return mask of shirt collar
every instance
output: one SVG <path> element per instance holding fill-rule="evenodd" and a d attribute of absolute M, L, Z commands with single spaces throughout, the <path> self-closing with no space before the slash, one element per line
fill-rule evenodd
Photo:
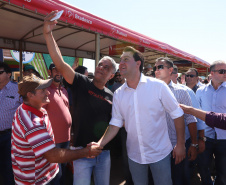
<path fill-rule="evenodd" d="M 170 87 L 175 87 L 176 84 L 172 82 L 172 79 L 168 85 Z"/>
<path fill-rule="evenodd" d="M 50 88 L 54 89 L 58 89 L 62 90 L 62 86 L 60 85 L 59 84 L 59 88 L 52 83 L 50 86 Z"/>
<path fill-rule="evenodd" d="M 10 81 L 6 84 L 5 88 L 8 89 L 12 86 L 13 83 Z"/>
<path fill-rule="evenodd" d="M 141 83 L 146 83 L 147 82 L 147 78 L 142 72 L 140 78 L 138 85 L 137 86 Z M 128 85 L 126 80 L 125 83 L 124 82 L 122 89 L 124 87 L 125 88 L 129 88 L 130 90 L 130 87 Z"/>
<path fill-rule="evenodd" d="M 222 83 L 221 86 L 226 87 L 226 81 Z"/>
<path fill-rule="evenodd" d="M 210 87 L 211 85 L 213 87 L 211 82 L 213 81 L 211 79 L 210 81 L 206 86 Z M 226 81 L 222 83 L 218 88 L 221 86 L 226 87 Z"/>
<path fill-rule="evenodd" d="M 41 118 L 41 117 L 45 116 L 43 115 L 47 113 L 46 112 L 42 107 L 42 111 L 40 111 L 35 108 L 30 106 L 23 103 L 22 106 L 23 109 L 26 110 L 30 111 L 31 112 L 37 116 Z"/>

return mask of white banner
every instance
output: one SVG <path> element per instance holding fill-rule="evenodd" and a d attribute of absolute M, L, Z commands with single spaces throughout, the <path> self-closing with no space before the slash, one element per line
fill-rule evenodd
<path fill-rule="evenodd" d="M 35 57 L 35 53 L 33 52 L 28 52 L 24 51 L 23 53 L 22 51 L 22 61 L 23 63 L 27 63 L 31 62 L 34 58 Z M 15 50 L 12 50 L 10 51 L 13 58 L 18 62 L 20 62 L 20 52 Z"/>

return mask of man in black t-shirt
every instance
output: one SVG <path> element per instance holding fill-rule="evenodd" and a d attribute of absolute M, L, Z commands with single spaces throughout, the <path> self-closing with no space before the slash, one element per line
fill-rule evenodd
<path fill-rule="evenodd" d="M 76 73 L 68 64 L 64 62 L 60 51 L 52 34 L 52 30 L 57 22 L 58 21 L 50 21 L 56 14 L 56 10 L 45 17 L 43 32 L 50 55 L 55 65 L 59 70 L 67 82 L 71 84 L 73 107 L 74 112 L 73 117 L 75 140 L 73 144 L 76 148 L 86 147 L 87 144 L 93 141 L 98 141 L 104 133 L 111 118 L 112 99 L 113 95 L 111 91 L 105 87 L 106 82 L 113 78 L 116 70 L 116 63 L 111 57 L 104 57 L 100 60 L 96 68 L 93 81 L 92 81 L 83 75 Z M 94 172 L 94 178 L 95 184 L 104 185 L 108 185 L 110 177 L 110 152 L 106 146 L 101 154 L 95 158 L 85 158 L 74 161 L 74 185 L 89 185 L 91 177 L 92 171 Z"/>

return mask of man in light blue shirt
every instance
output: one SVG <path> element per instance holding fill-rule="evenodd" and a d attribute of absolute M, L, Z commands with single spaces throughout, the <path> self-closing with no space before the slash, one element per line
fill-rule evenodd
<path fill-rule="evenodd" d="M 213 184 L 211 177 L 209 168 L 214 154 L 215 158 L 216 172 L 216 176 L 215 185 L 226 185 L 226 131 L 218 128 L 212 128 L 206 125 L 205 130 L 205 135 L 207 139 L 205 146 L 205 151 L 199 155 L 198 164 L 202 181 L 204 185 L 208 185 Z M 196 95 L 201 107 L 205 111 L 211 111 L 221 113 L 226 113 L 226 61 L 215 61 L 210 67 L 210 72 L 213 79 L 205 86 L 200 87 L 197 91 Z"/>
<path fill-rule="evenodd" d="M 19 97 L 18 90 L 18 85 L 10 81 L 11 73 L 12 75 L 11 70 L 9 66 L 5 63 L 4 62 L 0 62 L 0 114 L 0 151 L 1 149 L 0 156 L 0 175 L 2 176 L 3 180 L 3 184 L 11 185 L 15 184 L 14 182 L 14 178 L 12 169 L 11 152 L 11 130 L 14 113 L 15 113 L 17 108 L 21 103 L 22 102 Z"/>

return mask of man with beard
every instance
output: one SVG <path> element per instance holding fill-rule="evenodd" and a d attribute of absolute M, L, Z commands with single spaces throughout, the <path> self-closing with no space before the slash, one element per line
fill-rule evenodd
<path fill-rule="evenodd" d="M 121 75 L 119 70 L 117 70 L 117 72 L 115 74 L 115 80 L 116 82 L 113 86 L 111 90 L 112 92 L 116 92 L 114 91 L 116 90 L 125 83 L 125 78 Z"/>
<path fill-rule="evenodd" d="M 61 86 L 62 76 L 55 66 L 55 64 L 51 63 L 49 67 L 49 71 L 48 71 L 51 78 L 53 78 L 52 84 L 46 89 L 51 93 L 49 95 L 50 103 L 45 106 L 44 108 L 46 109 L 50 119 L 55 139 L 57 149 L 58 148 L 64 148 L 68 149 L 69 148 L 70 138 L 70 133 L 72 121 L 71 115 L 69 110 L 69 106 L 68 95 L 67 90 Z M 66 163 L 63 163 L 59 164 L 59 172 L 55 179 L 53 179 L 57 182 L 54 184 L 64 184 L 66 173 L 65 174 Z"/>

